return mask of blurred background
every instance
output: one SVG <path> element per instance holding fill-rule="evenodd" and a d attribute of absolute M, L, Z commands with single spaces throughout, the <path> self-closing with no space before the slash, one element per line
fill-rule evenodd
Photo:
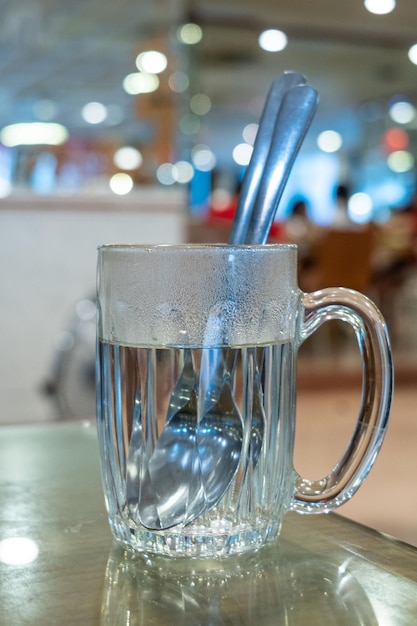
<path fill-rule="evenodd" d="M 1 292 L 0 417 L 2 424 L 94 417 L 95 247 L 108 242 L 166 243 L 227 240 L 238 190 L 250 156 L 265 98 L 273 79 L 286 69 L 300 71 L 319 92 L 320 106 L 290 176 L 271 234 L 271 241 L 296 241 L 300 252 L 299 281 L 305 291 L 338 284 L 360 289 L 375 300 L 386 318 L 393 344 L 398 406 L 394 402 L 392 434 L 375 480 L 371 507 L 367 490 L 351 515 L 416 543 L 416 464 L 414 460 L 417 351 L 417 177 L 417 5 L 414 0 L 314 0 L 257 0 L 152 0 L 75 0 L 70 3 L 59 0 L 0 0 L 0 216 Z M 300 465 L 309 457 L 313 435 L 303 423 L 303 414 L 313 415 L 322 435 L 320 442 L 327 448 L 333 421 L 355 412 L 362 371 L 353 336 L 334 323 L 303 346 L 300 356 L 300 436 L 306 445 L 298 451 Z M 385 488 L 394 498 L 387 521 Z"/>

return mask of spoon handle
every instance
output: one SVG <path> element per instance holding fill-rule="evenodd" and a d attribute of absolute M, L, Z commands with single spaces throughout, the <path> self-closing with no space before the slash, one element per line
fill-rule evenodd
<path fill-rule="evenodd" d="M 284 96 L 290 89 L 297 85 L 306 84 L 306 79 L 302 74 L 295 72 L 285 72 L 274 80 L 269 91 L 261 117 L 250 163 L 246 169 L 242 184 L 239 200 L 229 238 L 229 243 L 234 244 L 252 243 L 247 239 L 247 232 L 259 185 L 269 151 L 277 114 Z"/>
<path fill-rule="evenodd" d="M 293 87 L 284 94 L 277 116 L 268 155 L 264 166 L 246 236 L 246 242 L 253 244 L 262 244 L 266 242 L 281 197 L 296 156 L 298 152 L 318 106 L 318 96 L 316 90 L 310 86 L 305 84 Z"/>

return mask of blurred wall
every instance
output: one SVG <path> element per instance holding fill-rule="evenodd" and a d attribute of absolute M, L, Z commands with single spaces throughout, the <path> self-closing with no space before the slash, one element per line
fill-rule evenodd
<path fill-rule="evenodd" d="M 186 214 L 186 200 L 182 193 L 168 191 L 148 190 L 122 199 L 112 196 L 76 198 L 29 197 L 9 198 L 0 205 L 0 251 L 1 259 L 0 282 L 1 303 L 0 316 L 1 339 L 0 362 L 0 421 L 6 422 L 49 419 L 49 404 L 40 390 L 50 374 L 56 347 L 56 339 L 70 321 L 79 300 L 93 296 L 95 291 L 96 249 L 100 243 L 176 243 L 184 241 Z"/>

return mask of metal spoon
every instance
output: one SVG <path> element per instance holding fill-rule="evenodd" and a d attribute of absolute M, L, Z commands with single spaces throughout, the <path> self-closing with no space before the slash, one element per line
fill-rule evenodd
<path fill-rule="evenodd" d="M 236 405 L 230 383 L 231 365 L 217 355 L 217 365 L 222 364 L 223 373 L 218 399 L 209 410 L 205 410 L 196 427 L 195 386 L 188 385 L 188 392 L 181 394 L 187 386 L 181 379 L 183 375 L 188 379 L 188 374 L 182 374 L 171 399 L 170 406 L 178 406 L 177 411 L 169 416 L 149 462 L 148 475 L 138 496 L 137 515 L 142 524 L 151 529 L 166 529 L 179 523 L 187 524 L 197 517 L 206 509 L 215 506 L 227 489 L 238 466 L 243 436 L 242 419 Z M 225 410 L 233 427 L 228 429 L 230 436 L 221 440 L 212 436 L 219 418 L 224 422 Z M 281 172 L 286 181 L 295 156 L 290 153 L 294 146 L 293 142 L 288 150 L 281 149 L 280 153 L 285 162 Z M 263 431 L 262 422 L 256 416 L 253 422 L 254 431 L 253 445 L 262 445 Z M 304 137 L 306 129 L 298 124 L 292 139 L 297 132 Z M 274 144 L 268 152 L 268 159 L 272 159 L 278 147 Z M 274 217 L 276 206 L 274 202 L 268 210 L 273 211 L 265 238 Z M 265 222 L 265 211 L 257 205 L 257 213 Z M 182 406 L 177 405 L 178 396 L 185 402 Z M 280 123 L 286 123 L 286 118 L 280 114 Z M 251 241 L 252 234 L 248 234 L 245 241 Z M 254 458 L 260 453 L 252 452 Z M 244 220 L 249 220 L 244 212 Z M 273 137 L 281 136 L 276 132 Z"/>
<path fill-rule="evenodd" d="M 211 399 L 199 410 L 200 420 L 197 427 L 197 443 L 202 461 L 202 472 L 208 508 L 213 508 L 222 498 L 238 467 L 243 440 L 243 420 L 235 402 L 233 389 L 230 383 L 233 377 L 235 361 L 234 354 L 229 348 L 224 350 L 210 350 L 205 352 L 205 360 L 201 366 L 199 396 Z M 238 204 L 229 239 L 230 244 L 254 243 L 247 231 L 263 172 L 270 148 L 278 110 L 286 93 L 295 86 L 305 84 L 307 79 L 301 74 L 296 72 L 285 72 L 274 80 L 267 96 L 260 122 L 251 160 L 245 172 Z M 257 463 L 262 445 L 265 423 L 265 417 L 260 396 L 258 365 L 255 361 L 255 386 L 249 416 L 251 420 L 250 447 L 247 456 Z M 218 421 L 218 409 L 225 401 L 227 389 L 234 411 L 223 418 L 223 426 L 227 418 L 228 424 L 229 444 L 226 456 L 222 448 L 213 437 Z M 224 456 L 228 459 L 228 464 L 224 463 Z M 206 389 L 209 380 L 210 392 Z M 217 317 L 214 323 L 218 323 Z"/>
<path fill-rule="evenodd" d="M 235 216 L 228 241 L 232 244 L 253 243 L 247 232 L 252 211 L 254 207 L 260 183 L 270 148 L 277 117 L 284 95 L 292 88 L 306 83 L 306 77 L 296 72 L 285 72 L 274 80 L 267 96 L 259 124 L 251 159 L 244 175 Z"/>
<path fill-rule="evenodd" d="M 283 191 L 296 155 L 302 143 L 315 111 L 311 90 L 316 94 L 315 105 L 317 107 L 317 93 L 307 86 L 305 76 L 295 72 L 286 72 L 277 78 L 272 85 L 266 101 L 255 143 L 251 161 L 247 169 L 242 186 L 241 194 L 228 243 L 242 242 L 249 244 L 265 242 L 274 219 L 279 199 Z M 208 437 L 206 408 L 199 413 L 201 417 L 197 427 L 197 442 L 202 460 L 202 472 L 206 495 L 209 509 L 214 507 L 221 499 L 232 479 L 239 463 L 239 454 L 231 454 L 229 458 L 234 461 L 234 466 L 229 465 L 223 474 L 216 469 L 222 464 L 222 448 L 212 446 L 209 455 L 207 441 Z M 251 428 L 250 447 L 247 456 L 256 465 L 263 442 L 265 419 L 262 402 L 260 397 L 261 391 L 259 371 L 259 365 L 255 360 L 253 396 L 250 409 Z M 209 380 L 211 388 L 215 387 L 220 375 L 224 381 L 232 379 L 233 371 L 229 366 L 229 350 L 223 350 L 224 370 L 216 357 L 216 352 L 208 351 L 209 368 L 202 367 L 203 377 Z M 265 191 L 262 185 L 267 181 L 266 170 L 271 177 L 280 164 L 281 182 L 279 198 L 267 206 L 263 206 Z M 240 416 L 241 425 L 240 436 L 235 436 L 239 431 L 234 428 L 230 430 L 231 442 L 241 449 L 243 438 L 243 420 Z M 296 91 L 300 86 L 307 87 L 307 91 Z M 292 122 L 293 128 L 286 128 L 288 122 Z M 229 393 L 233 394 L 232 388 L 229 384 Z M 238 425 L 236 418 L 232 426 Z M 300 119 L 295 115 L 300 111 Z M 284 115 L 280 112 L 284 106 Z M 236 407 L 235 418 L 238 412 Z"/>
<path fill-rule="evenodd" d="M 263 170 L 256 197 L 255 205 L 251 213 L 247 231 L 246 240 L 254 244 L 262 244 L 266 242 L 279 203 L 295 159 L 318 106 L 318 95 L 315 89 L 308 85 L 298 85 L 287 91 L 284 96 L 278 112 L 267 158 Z"/>

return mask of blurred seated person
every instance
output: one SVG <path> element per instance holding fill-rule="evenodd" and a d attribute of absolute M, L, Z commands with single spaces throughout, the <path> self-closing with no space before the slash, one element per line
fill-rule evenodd
<path fill-rule="evenodd" d="M 389 219 L 386 223 L 379 226 L 374 266 L 376 272 L 383 273 L 396 273 L 400 270 L 411 266 L 415 264 L 417 256 L 417 226 L 413 208 L 411 205 L 401 209 L 393 210 Z"/>
<path fill-rule="evenodd" d="M 310 268 L 314 261 L 317 246 L 322 236 L 322 229 L 317 226 L 310 218 L 308 214 L 308 205 L 305 199 L 301 198 L 297 198 L 293 203 L 288 216 L 284 224 L 284 240 L 288 243 L 295 243 L 298 248 L 298 256 L 300 273 Z"/>
<path fill-rule="evenodd" d="M 351 218 L 349 211 L 349 200 L 351 196 L 351 192 L 349 188 L 346 184 L 340 184 L 335 188 L 334 207 L 332 219 L 328 225 L 328 228 L 332 230 L 349 230 L 360 231 L 368 229 L 371 223 L 367 222 L 363 223 L 355 221 Z"/>
<path fill-rule="evenodd" d="M 395 332 L 396 310 L 396 297 L 407 279 L 416 268 L 417 264 L 417 225 L 414 206 L 410 204 L 406 208 L 394 210 L 388 222 L 379 226 L 377 232 L 376 245 L 373 262 L 373 280 L 376 293 L 375 298 L 385 317 L 392 325 L 391 332 Z"/>
<path fill-rule="evenodd" d="M 299 247 L 299 285 L 305 291 L 312 291 L 331 286 L 343 286 L 365 291 L 369 288 L 371 273 L 371 262 L 373 250 L 373 224 L 357 224 L 351 220 L 348 211 L 349 192 L 346 185 L 339 185 L 336 189 L 333 220 L 325 226 L 316 224 L 309 218 L 307 205 L 303 202 L 295 202 L 292 213 L 287 225 L 289 236 Z"/>
<path fill-rule="evenodd" d="M 349 209 L 349 201 L 351 197 L 351 192 L 349 188 L 346 184 L 340 184 L 335 187 L 334 197 L 333 212 L 330 220 L 326 227 L 330 230 L 335 231 L 339 230 L 358 231 L 367 230 L 370 226 L 370 221 L 363 222 L 354 220 L 351 215 Z"/>
<path fill-rule="evenodd" d="M 348 202 L 350 194 L 348 186 L 344 184 L 340 184 L 336 187 L 335 198 L 335 204 L 333 218 L 329 226 L 331 229 L 346 229 L 355 228 L 355 225 L 349 217 L 348 208 Z"/>

